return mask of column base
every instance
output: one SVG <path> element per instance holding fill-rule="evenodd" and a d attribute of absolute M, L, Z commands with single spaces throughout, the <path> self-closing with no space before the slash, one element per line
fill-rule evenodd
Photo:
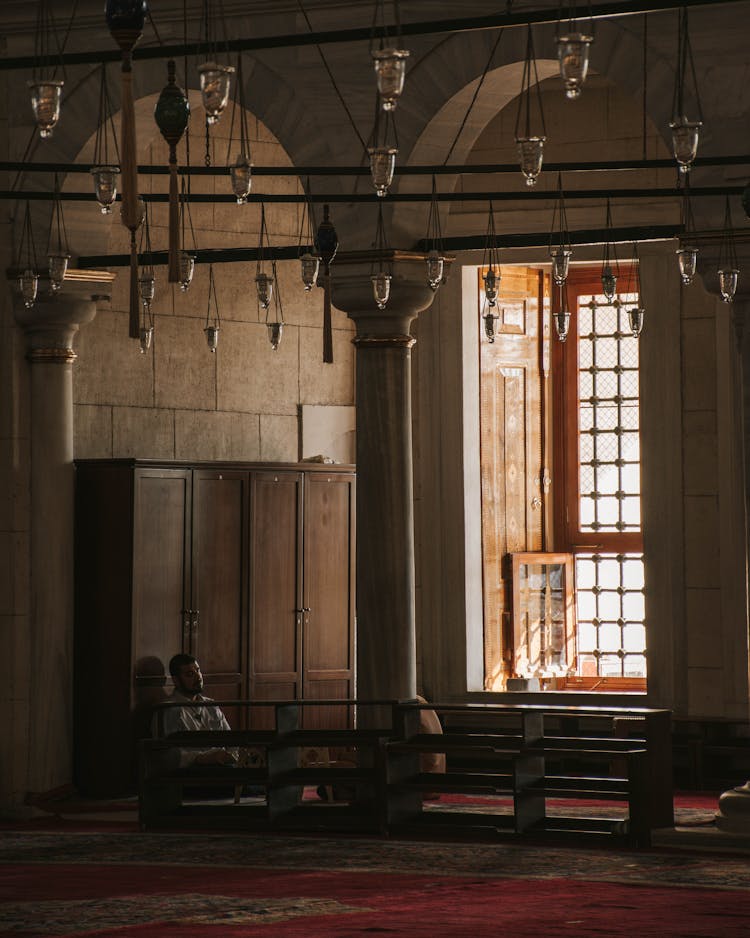
<path fill-rule="evenodd" d="M 750 781 L 744 784 L 724 792 L 719 799 L 719 805 L 720 813 L 715 816 L 716 827 L 720 830 L 733 833 L 750 835 Z"/>

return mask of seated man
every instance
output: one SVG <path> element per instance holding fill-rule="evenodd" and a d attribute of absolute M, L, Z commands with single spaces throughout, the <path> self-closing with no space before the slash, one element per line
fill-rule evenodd
<path fill-rule="evenodd" d="M 152 727 L 152 736 L 159 738 L 183 731 L 230 730 L 230 726 L 219 705 L 206 706 L 164 707 L 154 713 Z M 211 703 L 211 699 L 202 695 L 203 679 L 199 663 L 195 657 L 185 654 L 177 654 L 170 659 L 169 668 L 175 686 L 171 697 L 167 698 L 167 702 Z M 170 765 L 165 765 L 164 769 L 208 765 L 235 765 L 239 758 L 235 749 L 213 748 L 203 750 L 188 748 L 169 750 L 177 755 L 169 757 Z"/>

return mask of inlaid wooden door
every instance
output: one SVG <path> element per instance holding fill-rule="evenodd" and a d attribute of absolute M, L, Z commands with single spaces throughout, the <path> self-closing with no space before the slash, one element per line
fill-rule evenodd
<path fill-rule="evenodd" d="M 512 667 L 511 583 L 507 557 L 510 553 L 543 549 L 546 507 L 544 435 L 548 346 L 548 316 L 544 316 L 549 293 L 542 271 L 519 267 L 502 267 L 493 343 L 482 334 L 480 346 L 480 422 L 483 572 L 484 580 L 485 687 L 500 690 Z M 483 295 L 480 270 L 480 300 Z"/>

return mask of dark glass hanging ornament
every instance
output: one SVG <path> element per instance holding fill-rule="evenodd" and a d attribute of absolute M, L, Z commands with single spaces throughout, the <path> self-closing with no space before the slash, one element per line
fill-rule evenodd
<path fill-rule="evenodd" d="M 177 159 L 176 148 L 186 129 L 190 118 L 190 107 L 186 94 L 176 83 L 175 61 L 170 59 L 168 63 L 168 82 L 162 91 L 156 105 L 154 113 L 155 120 L 162 135 L 169 146 L 169 172 L 170 176 L 169 199 L 169 282 L 178 284 L 181 280 L 179 254 L 180 249 L 179 202 L 177 176 Z"/>
<path fill-rule="evenodd" d="M 330 219 L 329 207 L 326 203 L 324 207 L 324 216 L 317 230 L 316 239 L 317 253 L 323 265 L 324 310 L 323 333 L 323 361 L 327 363 L 333 363 L 332 321 L 331 315 L 330 266 L 334 259 L 339 246 L 337 234 L 334 226 Z"/>

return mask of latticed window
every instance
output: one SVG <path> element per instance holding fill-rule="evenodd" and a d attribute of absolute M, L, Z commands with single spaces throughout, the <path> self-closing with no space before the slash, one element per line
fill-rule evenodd
<path fill-rule="evenodd" d="M 577 639 L 576 672 L 584 686 L 616 685 L 617 681 L 642 681 L 646 676 L 646 640 L 640 494 L 639 378 L 639 340 L 631 335 L 626 311 L 637 297 L 623 292 L 610 301 L 602 294 L 598 270 L 572 271 L 568 283 L 568 300 L 572 314 L 570 332 L 566 343 L 557 349 L 555 412 L 556 454 L 555 490 L 556 544 L 575 554 Z M 621 272 L 620 284 L 629 282 L 628 272 Z"/>

